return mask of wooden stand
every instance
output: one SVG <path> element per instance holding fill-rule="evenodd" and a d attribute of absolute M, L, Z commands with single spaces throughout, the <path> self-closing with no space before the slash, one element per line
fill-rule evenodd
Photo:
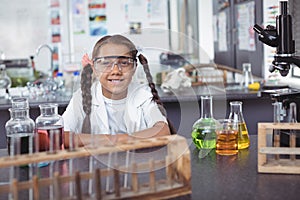
<path fill-rule="evenodd" d="M 54 192 L 54 199 L 150 199 L 166 199 L 186 195 L 191 193 L 191 173 L 190 154 L 189 147 L 185 138 L 177 135 L 166 136 L 148 139 L 131 141 L 127 144 L 118 144 L 114 146 L 105 146 L 97 148 L 79 148 L 74 151 L 61 150 L 53 154 L 48 154 L 44 152 L 39 153 L 35 153 L 31 155 L 23 155 L 12 157 L 4 157 L 0 158 L 0 168 L 4 168 L 48 161 L 55 161 L 76 158 L 81 158 L 107 154 L 114 152 L 125 152 L 129 150 L 138 150 L 156 147 L 165 147 L 167 154 L 163 160 L 158 160 L 154 158 L 149 158 L 147 162 L 138 163 L 134 162 L 129 164 L 129 166 L 113 166 L 113 168 L 106 167 L 105 169 L 99 168 L 86 171 L 77 171 L 71 175 L 66 174 L 62 175 L 57 172 L 51 177 L 39 178 L 35 173 L 31 179 L 24 181 L 11 180 L 10 183 L 0 185 L 0 194 L 11 194 L 14 200 L 18 199 L 19 190 L 30 190 L 33 194 L 34 199 L 43 199 L 44 197 L 40 190 L 45 187 L 52 187 Z M 107 193 L 101 186 L 101 182 L 107 178 L 109 175 L 113 180 L 113 192 Z M 83 196 L 82 185 L 80 184 L 84 181 L 90 181 L 93 185 L 93 193 L 88 196 Z M 75 193 L 70 196 L 62 196 L 64 185 L 74 183 Z M 131 183 L 129 187 L 124 188 L 120 182 L 120 175 L 129 174 Z M 164 169 L 164 177 L 155 176 L 157 169 Z M 148 173 L 146 178 L 140 178 L 141 171 Z"/>
<path fill-rule="evenodd" d="M 276 131 L 281 130 L 300 130 L 300 123 L 296 123 L 292 124 L 288 123 L 258 123 L 258 172 L 263 173 L 271 173 L 294 174 L 300 174 L 300 159 L 296 159 L 296 155 L 300 155 L 300 147 L 296 147 L 296 138 L 294 134 L 290 135 L 290 147 L 280 147 L 280 138 Z M 272 139 L 274 133 L 273 143 L 272 146 L 267 146 L 267 138 Z"/>

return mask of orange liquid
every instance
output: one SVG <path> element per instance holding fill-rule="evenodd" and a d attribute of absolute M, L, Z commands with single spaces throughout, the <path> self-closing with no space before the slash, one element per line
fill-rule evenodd
<path fill-rule="evenodd" d="M 238 153 L 238 132 L 234 130 L 222 130 L 217 132 L 216 149 L 216 153 L 220 155 L 233 155 Z"/>

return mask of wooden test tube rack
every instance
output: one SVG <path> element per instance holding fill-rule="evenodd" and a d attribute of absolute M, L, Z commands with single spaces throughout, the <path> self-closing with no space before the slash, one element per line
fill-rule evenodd
<path fill-rule="evenodd" d="M 0 185 L 0 194 L 11 194 L 14 200 L 17 200 L 19 191 L 24 190 L 32 190 L 34 199 L 42 199 L 40 188 L 53 186 L 55 199 L 85 199 L 86 197 L 82 196 L 81 181 L 91 180 L 94 188 L 94 195 L 96 199 L 138 199 L 142 198 L 144 199 L 171 198 L 189 194 L 191 193 L 191 173 L 190 154 L 189 147 L 185 138 L 178 135 L 172 135 L 148 139 L 130 141 L 129 143 L 125 143 L 105 146 L 97 148 L 79 148 L 74 151 L 60 150 L 53 154 L 43 152 L 31 154 L 0 158 L 0 168 L 4 168 L 48 161 L 53 161 L 107 154 L 111 152 L 117 152 L 165 146 L 167 150 L 167 154 L 164 160 L 156 160 L 150 157 L 147 163 L 130 163 L 130 170 L 126 170 L 126 166 L 115 166 L 112 168 L 107 168 L 103 169 L 99 168 L 93 170 L 93 172 L 85 171 L 81 172 L 77 171 L 72 175 L 61 175 L 56 171 L 53 177 L 39 178 L 34 174 L 31 180 L 23 181 L 14 180 L 9 183 Z M 109 194 L 101 189 L 101 179 L 108 176 L 113 177 L 114 192 Z M 70 183 L 71 182 L 75 184 L 76 192 L 75 196 L 61 197 L 61 185 Z M 131 179 L 131 187 L 127 188 L 122 188 L 119 176 L 124 173 L 128 173 L 130 171 Z M 155 171 L 158 168 L 165 168 L 165 179 L 156 180 Z M 142 182 L 139 178 L 139 171 L 148 171 L 148 180 Z"/>
<path fill-rule="evenodd" d="M 267 138 L 272 138 L 273 136 L 274 130 L 300 130 L 300 123 L 258 123 L 258 173 L 270 173 L 293 174 L 300 174 L 300 159 L 296 159 L 296 155 L 300 155 L 300 147 L 296 147 L 296 139 L 295 135 L 290 136 L 290 147 L 280 147 L 280 139 L 278 135 L 274 134 L 274 144 L 271 146 L 267 146 Z"/>

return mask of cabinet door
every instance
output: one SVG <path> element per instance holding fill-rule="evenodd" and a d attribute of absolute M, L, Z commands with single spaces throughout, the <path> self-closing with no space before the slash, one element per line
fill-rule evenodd
<path fill-rule="evenodd" d="M 236 2 L 234 6 L 234 13 L 236 21 L 234 21 L 235 37 L 233 42 L 235 46 L 236 52 L 235 54 L 236 58 L 236 68 L 242 70 L 242 63 L 251 63 L 252 70 L 252 74 L 258 76 L 262 77 L 263 67 L 263 44 L 259 41 L 256 33 L 254 32 L 253 27 L 254 24 L 259 24 L 263 21 L 262 8 L 262 0 L 248 1 L 244 1 L 238 0 L 241 2 Z"/>
<path fill-rule="evenodd" d="M 255 23 L 259 24 L 263 21 L 262 12 L 262 1 L 258 0 L 227 0 L 229 1 L 214 1 L 214 14 L 216 18 L 217 26 L 221 29 L 216 28 L 217 32 L 216 35 L 219 35 L 218 39 L 214 42 L 215 52 L 215 63 L 220 64 L 226 65 L 233 68 L 242 70 L 242 63 L 251 63 L 253 76 L 254 75 L 262 77 L 263 67 L 263 44 L 259 41 L 257 36 L 254 32 L 252 28 Z M 223 24 L 219 23 L 226 23 L 226 30 L 227 48 L 220 49 L 220 43 L 224 42 L 222 36 L 219 31 L 222 31 Z M 226 16 L 226 20 L 224 20 L 224 12 Z M 225 2 L 228 4 L 223 4 Z"/>
<path fill-rule="evenodd" d="M 234 51 L 235 46 L 231 44 L 233 44 L 233 34 L 232 15 L 232 10 L 230 2 L 230 0 L 226 1 L 212 1 L 213 3 L 213 9 L 215 34 L 214 43 L 214 55 L 215 63 L 220 64 L 226 65 L 232 67 L 236 66 L 235 65 L 235 49 Z"/>

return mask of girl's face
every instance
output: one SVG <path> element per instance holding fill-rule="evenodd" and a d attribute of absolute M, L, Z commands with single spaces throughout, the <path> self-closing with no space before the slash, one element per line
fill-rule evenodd
<path fill-rule="evenodd" d="M 127 96 L 127 92 L 128 86 L 132 80 L 133 75 L 135 71 L 136 62 L 132 62 L 132 57 L 129 53 L 129 50 L 127 46 L 123 45 L 109 43 L 103 45 L 99 50 L 98 54 L 96 57 L 96 61 L 98 57 L 100 59 L 94 63 L 94 71 L 98 77 L 100 82 L 102 86 L 102 92 L 105 97 L 116 100 L 125 98 Z M 108 70 L 101 69 L 102 66 L 107 66 L 106 69 Z"/>

